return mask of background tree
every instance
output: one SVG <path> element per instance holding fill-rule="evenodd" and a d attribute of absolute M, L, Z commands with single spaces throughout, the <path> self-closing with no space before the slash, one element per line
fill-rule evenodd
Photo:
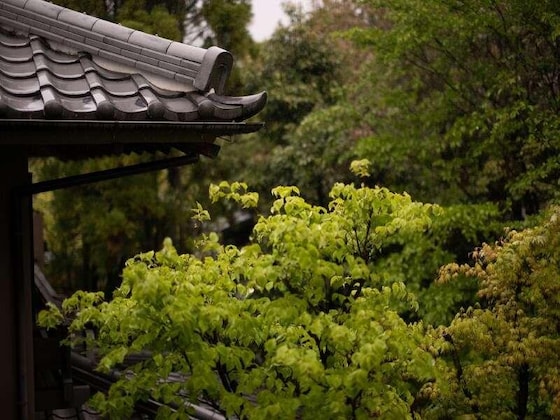
<path fill-rule="evenodd" d="M 237 179 L 252 179 L 252 187 L 258 190 L 266 201 L 270 189 L 279 184 L 298 185 L 303 196 L 316 204 L 327 205 L 330 187 L 336 181 L 342 181 L 349 163 L 355 156 L 353 149 L 357 134 L 355 129 L 359 117 L 350 101 L 346 100 L 344 85 L 354 77 L 354 62 L 361 53 L 347 40 L 335 35 L 336 31 L 350 28 L 360 22 L 356 15 L 356 5 L 352 2 L 326 1 L 321 8 L 318 3 L 309 13 L 289 3 L 285 8 L 290 20 L 288 24 L 277 29 L 270 39 L 259 45 L 258 54 L 250 63 L 257 76 L 245 81 L 249 90 L 266 89 L 269 94 L 267 106 L 261 115 L 266 124 L 265 128 L 254 137 L 244 137 L 236 147 L 242 148 L 240 162 L 231 164 L 237 168 Z M 262 211 L 266 209 L 271 203 L 263 201 Z M 250 167 L 246 165 L 248 158 L 251 163 Z"/>
<path fill-rule="evenodd" d="M 367 124 L 372 133 L 361 142 L 359 151 L 374 162 L 374 171 L 379 182 L 397 189 L 406 189 L 420 199 L 448 203 L 494 201 L 507 209 L 511 217 L 520 218 L 536 212 L 557 196 L 559 138 L 558 133 L 558 26 L 560 11 L 558 3 L 553 1 L 534 2 L 512 0 L 496 2 L 478 1 L 462 3 L 451 1 L 388 1 L 367 0 L 362 2 L 369 12 L 369 28 L 351 31 L 353 39 L 375 53 L 364 69 L 361 88 L 374 92 L 365 99 Z"/>
<path fill-rule="evenodd" d="M 191 225 L 184 220 L 190 206 L 188 199 L 190 192 L 187 187 L 178 192 L 172 188 L 167 172 L 139 175 L 39 195 L 35 201 L 35 207 L 43 213 L 45 218 L 45 237 L 51 257 L 46 267 L 54 285 L 69 291 L 78 289 L 111 291 L 118 283 L 124 262 L 139 250 L 156 247 L 167 236 L 172 236 L 182 243 L 186 242 Z M 146 159 L 146 156 L 129 155 L 116 158 L 103 158 L 74 162 L 61 162 L 55 159 L 33 163 L 35 172 L 45 179 L 85 172 L 91 172 L 121 165 L 130 165 Z"/>

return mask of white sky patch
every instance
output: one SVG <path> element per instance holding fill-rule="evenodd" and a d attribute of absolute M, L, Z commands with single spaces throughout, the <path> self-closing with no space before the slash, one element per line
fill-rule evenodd
<path fill-rule="evenodd" d="M 286 2 L 285 0 L 252 0 L 253 20 L 249 26 L 249 30 L 254 40 L 260 42 L 269 38 L 277 27 L 279 23 L 286 24 L 288 23 L 288 19 L 283 11 L 282 4 Z M 310 0 L 292 0 L 291 3 L 301 4 L 305 6 L 309 6 Z"/>

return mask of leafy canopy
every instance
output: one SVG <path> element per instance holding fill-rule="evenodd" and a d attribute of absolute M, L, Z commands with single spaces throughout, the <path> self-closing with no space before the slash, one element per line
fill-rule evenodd
<path fill-rule="evenodd" d="M 373 54 L 363 68 L 363 75 L 354 88 L 373 92 L 363 98 L 359 106 L 363 111 L 365 123 L 371 134 L 361 141 L 358 154 L 370 158 L 377 181 L 396 190 L 405 189 L 424 200 L 437 203 L 496 202 L 518 219 L 537 212 L 557 196 L 560 167 L 557 157 L 560 150 L 558 109 L 558 49 L 560 21 L 560 4 L 556 1 L 507 0 L 503 1 L 474 0 L 469 2 L 430 0 L 362 0 L 368 26 L 349 31 L 350 37 Z"/>
<path fill-rule="evenodd" d="M 70 326 L 70 341 L 75 345 L 84 341 L 98 350 L 100 356 L 99 369 L 105 371 L 119 366 L 127 356 L 148 349 L 151 356 L 129 368 L 134 372 L 112 386 L 108 396 L 97 395 L 95 402 L 98 408 L 110 415 L 120 417 L 130 415 L 134 401 L 144 399 L 150 394 L 166 403 L 177 403 L 186 412 L 179 395 L 210 400 L 225 414 L 242 418 L 316 418 L 368 418 L 372 416 L 411 417 L 416 398 L 423 386 L 434 377 L 434 360 L 423 347 L 424 335 L 422 324 L 405 322 L 400 313 L 403 309 L 414 311 L 418 304 L 402 282 L 386 279 L 374 268 L 384 246 L 396 235 L 408 235 L 425 230 L 441 210 L 436 206 L 415 202 L 407 195 L 394 194 L 385 189 L 336 184 L 330 192 L 331 201 L 327 208 L 311 205 L 299 196 L 296 187 L 276 187 L 270 216 L 260 218 L 254 230 L 252 243 L 242 248 L 221 245 L 216 234 L 202 236 L 195 254 L 179 255 L 167 239 L 161 251 L 141 254 L 129 261 L 123 273 L 123 282 L 111 301 L 102 301 L 98 295 L 79 292 L 64 302 L 61 312 L 54 308 L 41 314 L 40 323 L 50 327 L 64 317 L 73 316 Z M 246 192 L 246 185 L 223 183 L 212 188 L 212 197 L 234 199 L 246 205 L 256 204 L 254 194 Z M 209 214 L 198 205 L 194 215 L 199 222 L 208 219 Z M 179 372 L 186 380 L 177 382 L 163 381 L 172 372 Z M 93 339 L 81 334 L 86 327 L 93 327 L 98 335 Z M 163 418 L 169 414 L 164 407 L 160 414 Z"/>

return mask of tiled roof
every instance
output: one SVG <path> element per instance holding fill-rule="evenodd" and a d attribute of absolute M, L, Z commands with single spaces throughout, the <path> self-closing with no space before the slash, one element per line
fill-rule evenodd
<path fill-rule="evenodd" d="M 0 0 L 0 122 L 15 119 L 134 121 L 138 122 L 157 121 L 201 123 L 241 122 L 258 113 L 265 106 L 266 93 L 241 97 L 230 97 L 221 95 L 232 65 L 232 57 L 228 52 L 217 47 L 206 49 L 191 46 L 134 30 L 40 0 Z"/>

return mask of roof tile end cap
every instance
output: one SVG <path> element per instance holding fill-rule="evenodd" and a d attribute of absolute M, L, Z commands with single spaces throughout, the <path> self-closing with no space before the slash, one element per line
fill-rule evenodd
<path fill-rule="evenodd" d="M 218 47 L 213 46 L 208 49 L 204 55 L 199 72 L 194 82 L 194 87 L 203 91 L 209 91 L 213 89 L 220 95 L 223 91 L 225 84 L 233 66 L 233 56 L 227 51 Z"/>
<path fill-rule="evenodd" d="M 240 117 L 236 120 L 242 121 L 251 117 L 257 114 L 265 107 L 267 100 L 267 92 L 264 91 L 253 95 L 232 97 L 213 94 L 207 95 L 207 98 L 220 104 L 237 107 L 241 107 L 242 111 Z"/>

